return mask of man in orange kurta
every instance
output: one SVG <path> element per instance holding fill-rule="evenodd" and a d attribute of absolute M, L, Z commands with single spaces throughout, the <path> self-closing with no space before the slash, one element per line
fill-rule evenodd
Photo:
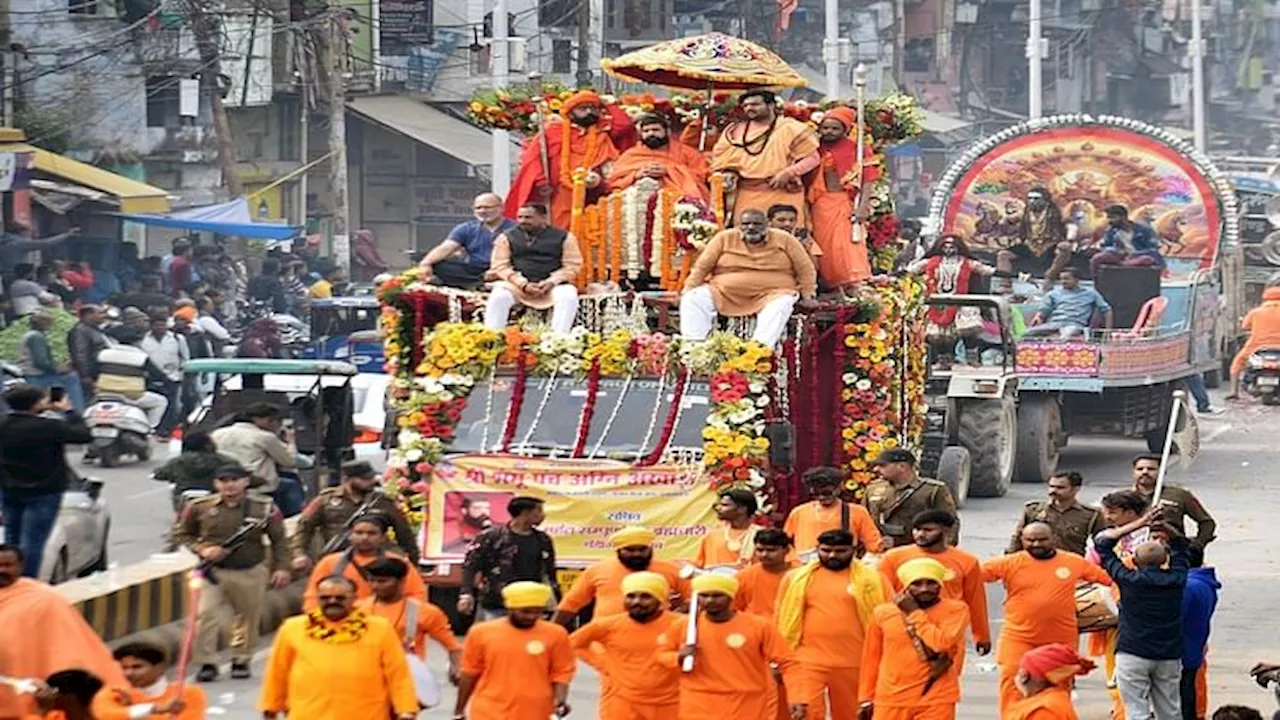
<path fill-rule="evenodd" d="M 18 547 L 11 545 L 0 545 L 0 639 L 0 674 L 15 678 L 44 679 L 56 672 L 75 668 L 88 670 L 111 686 L 124 686 L 126 681 L 111 652 L 85 621 L 82 615 L 55 590 L 43 582 L 22 577 L 23 555 Z M 0 684 L 0 718 L 18 718 L 25 712 L 24 702 L 8 685 Z"/>
<path fill-rule="evenodd" d="M 658 662 L 657 651 L 679 615 L 665 610 L 670 590 L 664 577 L 650 571 L 629 574 L 621 583 L 627 613 L 595 619 L 572 634 L 570 644 L 579 657 L 608 679 L 611 693 L 601 698 L 599 713 L 600 720 L 670 720 L 678 713 L 680 670 Z"/>
<path fill-rule="evenodd" d="M 147 643 L 129 643 L 116 649 L 114 654 L 128 682 L 126 687 L 104 687 L 94 698 L 91 708 L 94 720 L 131 720 L 135 718 L 160 716 L 177 720 L 204 720 L 207 706 L 206 694 L 198 685 L 171 683 L 165 679 L 167 659 L 163 649 Z"/>
<path fill-rule="evenodd" d="M 1022 532 L 1023 551 L 986 561 L 981 565 L 985 582 L 1002 582 L 1006 590 L 1005 621 L 997 643 L 996 661 L 999 669 L 1000 687 L 999 704 L 1002 712 L 1021 697 L 1014 682 L 1021 658 L 1028 651 L 1040 646 L 1055 643 L 1071 646 L 1079 642 L 1074 589 L 1081 580 L 1111 585 L 1111 580 L 1105 571 L 1077 555 L 1057 549 L 1051 528 L 1041 521 L 1026 524 Z"/>
<path fill-rule="evenodd" d="M 820 143 L 818 168 L 807 176 L 807 197 L 810 207 L 814 240 L 823 251 L 817 258 L 820 276 L 826 285 L 833 288 L 843 288 L 869 278 L 871 273 L 866 242 L 865 226 L 855 228 L 855 213 L 861 222 L 865 222 L 865 194 L 861 189 L 874 179 L 864 164 L 865 179 L 857 171 L 857 159 L 856 142 L 848 137 L 856 123 L 856 112 L 847 107 L 841 106 L 827 112 L 818 128 Z"/>
<path fill-rule="evenodd" d="M 547 123 L 540 132 L 528 140 L 522 153 L 518 171 L 506 200 L 505 215 L 514 218 L 519 208 L 528 203 L 546 203 L 550 205 L 553 226 L 569 230 L 572 217 L 573 175 L 575 171 L 584 171 L 588 192 L 586 200 L 588 204 L 595 201 L 605 190 L 604 178 L 609 174 L 612 163 L 618 158 L 618 151 L 609 135 L 609 128 L 601 121 L 604 113 L 602 99 L 594 91 L 582 90 L 563 103 L 557 121 Z"/>
<path fill-rule="evenodd" d="M 935 559 L 947 569 L 942 582 L 943 598 L 965 602 L 968 607 L 971 627 L 976 649 L 979 655 L 986 655 L 991 651 L 992 645 L 985 588 L 980 562 L 976 556 L 949 545 L 948 538 L 957 521 L 953 514 L 940 508 L 920 512 L 914 519 L 912 533 L 914 544 L 891 549 L 882 557 L 878 567 L 894 591 L 901 592 L 904 588 L 897 575 L 898 568 L 911 560 L 923 557 Z M 959 669 L 963 670 L 964 648 L 962 645 L 956 659 Z"/>
<path fill-rule="evenodd" d="M 1269 282 L 1270 286 L 1264 289 L 1261 304 L 1249 311 L 1242 320 L 1242 329 L 1250 334 L 1245 344 L 1233 358 L 1230 368 L 1231 391 L 1227 398 L 1232 399 L 1238 398 L 1242 374 L 1249 359 L 1257 349 L 1268 347 L 1280 347 L 1280 286 Z"/>
<path fill-rule="evenodd" d="M 662 187 L 676 196 L 696 198 L 705 202 L 709 200 L 708 183 L 709 168 L 704 157 L 697 150 L 679 142 L 673 142 L 665 119 L 656 114 L 645 114 L 636 119 L 640 143 L 621 153 L 613 165 L 607 180 L 608 189 L 612 191 L 626 189 L 644 177 L 659 181 Z"/>
<path fill-rule="evenodd" d="M 784 530 L 792 536 L 796 551 L 802 555 L 810 555 L 816 550 L 818 534 L 831 529 L 848 529 L 866 552 L 877 553 L 883 551 L 883 538 L 874 520 L 866 509 L 860 504 L 843 502 L 839 496 L 839 488 L 843 480 L 843 475 L 839 469 L 832 467 L 815 467 L 805 472 L 803 479 L 813 500 L 793 508 L 785 521 Z"/>
<path fill-rule="evenodd" d="M 318 583 L 319 608 L 287 619 L 276 633 L 264 676 L 259 702 L 264 718 L 272 719 L 284 715 L 290 720 L 348 720 L 352 718 L 395 718 L 399 720 L 413 720 L 418 716 L 419 705 L 402 643 L 390 622 L 355 608 L 356 594 L 354 582 L 337 575 Z"/>
<path fill-rule="evenodd" d="M 818 137 L 806 123 L 781 115 L 776 95 L 768 90 L 751 90 L 740 95 L 738 102 L 744 119 L 727 126 L 716 141 L 710 163 L 712 172 L 724 175 L 726 191 L 734 190 L 733 217 L 735 224 L 741 221 L 743 212 L 754 209 L 763 211 L 775 204 L 788 204 L 803 210 L 805 206 L 803 176 L 818 166 Z"/>
<path fill-rule="evenodd" d="M 384 516 L 377 514 L 368 514 L 352 522 L 349 534 L 350 547 L 345 551 L 326 555 L 318 561 L 309 578 L 303 599 L 305 612 L 318 608 L 318 584 L 324 579 L 332 575 L 342 575 L 350 579 L 357 589 L 357 599 L 361 600 L 372 596 L 374 592 L 360 570 L 376 560 L 383 558 L 395 558 L 412 566 L 405 556 L 385 549 L 387 522 Z M 405 580 L 404 594 L 427 603 L 427 590 L 420 574 L 414 569 Z"/>
<path fill-rule="evenodd" d="M 578 612 L 594 601 L 595 605 L 593 616 L 597 618 L 625 613 L 625 597 L 621 588 L 622 581 L 630 574 L 645 571 L 654 572 L 664 577 L 673 592 L 673 598 L 688 598 L 689 582 L 680 577 L 679 568 L 674 563 L 654 557 L 655 534 L 647 528 L 633 526 L 621 529 L 610 536 L 610 542 L 615 550 L 615 557 L 599 561 L 588 567 L 561 600 L 557 608 L 556 620 L 566 626 Z"/>
<path fill-rule="evenodd" d="M 745 567 L 754 557 L 754 540 L 760 529 L 753 521 L 758 509 L 758 502 L 753 491 L 737 489 L 728 489 L 720 492 L 714 507 L 716 515 L 723 525 L 704 536 L 693 563 L 700 568 L 720 566 Z"/>
<path fill-rule="evenodd" d="M 1074 649 L 1057 643 L 1039 647 L 1027 652 L 1021 660 L 1016 681 L 1023 698 L 1012 704 L 1002 716 L 1003 720 L 1079 720 L 1073 705 L 1071 695 L 1075 677 L 1085 675 L 1095 667 L 1092 662 L 1079 656 Z"/>
<path fill-rule="evenodd" d="M 736 574 L 739 585 L 734 601 L 734 610 L 774 620 L 778 595 L 783 578 L 794 566 L 789 557 L 792 551 L 791 537 L 780 529 L 766 528 L 755 533 L 753 562 Z M 779 707 L 786 708 L 785 691 L 780 673 L 773 669 L 770 674 L 769 695 L 767 699 L 765 717 L 771 720 L 779 716 Z"/>
<path fill-rule="evenodd" d="M 788 679 L 787 688 L 791 701 L 808 705 L 808 720 L 824 720 L 829 705 L 833 720 L 855 720 L 859 704 L 858 676 L 865 633 L 874 608 L 889 598 L 877 571 L 863 565 L 855 555 L 855 540 L 849 531 L 836 529 L 823 532 L 817 540 L 818 560 L 791 571 L 782 581 L 779 591 L 777 622 L 784 636 L 794 649 L 798 670 Z"/>
<path fill-rule="evenodd" d="M 693 580 L 692 591 L 698 594 L 698 617 L 681 616 L 672 626 L 659 648 L 658 661 L 671 668 L 680 668 L 686 657 L 692 657 L 692 668 L 681 676 L 679 710 L 674 720 L 724 720 L 728 718 L 756 719 L 765 717 L 771 662 L 780 669 L 789 687 L 796 668 L 794 655 L 776 627 L 763 617 L 733 611 L 732 603 L 738 587 L 736 578 L 715 574 L 703 574 Z M 686 644 L 686 633 L 689 621 L 697 623 L 697 639 L 693 645 Z M 790 707 L 793 717 L 804 710 L 803 704 L 793 701 Z"/>
<path fill-rule="evenodd" d="M 715 326 L 717 315 L 732 317 L 756 316 L 756 325 L 752 339 L 771 348 L 775 347 L 785 332 L 797 300 L 804 306 L 811 306 L 816 294 L 816 271 L 807 253 L 797 239 L 789 233 L 767 228 L 764 210 L 752 209 L 742 213 L 737 227 L 717 233 L 699 255 L 686 281 L 680 303 L 680 330 L 684 341 L 704 341 Z"/>
<path fill-rule="evenodd" d="M 569 684 L 575 672 L 575 660 L 568 633 L 563 627 L 543 620 L 542 615 L 552 596 L 551 587 L 539 583 L 521 581 L 506 585 L 501 592 L 508 617 L 480 623 L 472 627 L 464 642 L 461 672 L 454 712 L 454 717 L 466 717 L 469 703 L 471 719 L 546 720 L 554 711 L 564 710 Z"/>
<path fill-rule="evenodd" d="M 863 648 L 859 683 L 861 706 L 871 706 L 873 720 L 954 720 L 960 696 L 960 668 L 956 658 L 962 651 L 969 618 L 968 606 L 964 602 L 944 597 L 942 587 L 948 571 L 942 562 L 923 556 L 903 563 L 895 570 L 895 581 L 904 588 L 891 603 L 880 605 L 874 611 Z M 943 656 L 945 660 L 929 661 L 933 656 Z"/>
<path fill-rule="evenodd" d="M 374 616 L 381 617 L 392 623 L 408 651 L 426 661 L 426 639 L 429 637 L 445 648 L 449 659 L 449 676 L 456 680 L 461 652 L 461 645 L 453 633 L 448 618 L 442 610 L 432 603 L 407 596 L 405 590 L 407 576 L 417 573 L 404 561 L 389 557 L 376 560 L 365 566 L 364 571 L 374 595 L 357 601 L 357 607 Z M 411 615 L 416 618 L 414 627 L 410 630 L 408 623 Z"/>

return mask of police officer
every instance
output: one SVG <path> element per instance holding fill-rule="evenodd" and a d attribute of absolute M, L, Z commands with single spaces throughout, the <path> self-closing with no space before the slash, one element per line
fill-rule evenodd
<path fill-rule="evenodd" d="M 880 479 L 866 486 L 866 507 L 881 530 L 886 548 L 912 544 L 911 528 L 914 517 L 925 510 L 941 509 L 957 516 L 957 524 L 948 530 L 948 543 L 958 545 L 959 523 L 955 501 L 945 484 L 936 480 L 918 477 L 916 456 L 904 447 L 884 450 L 872 463 Z"/>
<path fill-rule="evenodd" d="M 1216 537 L 1216 522 L 1193 493 L 1183 488 L 1166 483 L 1162 489 L 1160 500 L 1164 521 L 1168 523 L 1188 537 L 1185 528 L 1185 521 L 1187 517 L 1196 523 L 1196 532 L 1190 544 L 1202 549 Z M 1134 484 L 1134 490 L 1142 494 L 1150 503 L 1153 499 L 1161 462 L 1160 455 L 1140 455 L 1131 462 Z"/>
<path fill-rule="evenodd" d="M 359 511 L 381 514 L 387 518 L 395 534 L 396 541 L 415 567 L 420 559 L 415 534 L 394 499 L 380 491 L 377 475 L 369 462 L 356 461 L 345 464 L 341 469 L 342 481 L 340 485 L 323 490 L 299 515 L 291 546 L 295 556 L 295 569 L 304 570 L 309 563 L 308 556 L 319 552 L 339 535 L 345 533 L 349 522 Z M 343 546 L 329 547 L 328 553 L 341 550 Z"/>
<path fill-rule="evenodd" d="M 232 648 L 231 678 L 238 679 L 250 678 L 249 662 L 258 643 L 260 619 L 268 584 L 280 589 L 290 582 L 289 559 L 282 514 L 269 498 L 247 492 L 251 475 L 239 465 L 227 465 L 217 470 L 214 477 L 216 494 L 189 502 L 180 515 L 174 530 L 174 539 L 211 565 L 209 580 L 199 599 L 199 632 L 191 659 L 201 667 L 196 677 L 200 683 L 218 679 L 219 609 L 225 605 L 243 621 L 243 645 Z M 263 541 L 264 534 L 270 542 L 270 569 Z"/>
<path fill-rule="evenodd" d="M 1083 483 L 1083 477 L 1077 472 L 1057 472 L 1049 478 L 1047 485 L 1048 500 L 1030 501 L 1026 503 L 1021 517 L 1015 529 L 1007 552 L 1012 553 L 1022 551 L 1021 534 L 1024 527 L 1031 522 L 1042 522 L 1050 527 L 1058 548 L 1084 556 L 1089 538 L 1104 524 L 1099 509 L 1080 503 L 1077 498 Z"/>

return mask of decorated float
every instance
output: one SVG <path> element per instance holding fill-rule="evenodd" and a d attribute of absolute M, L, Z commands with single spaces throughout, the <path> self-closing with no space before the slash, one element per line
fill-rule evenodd
<path fill-rule="evenodd" d="M 1205 372 L 1211 384 L 1220 366 L 1221 338 L 1226 329 L 1218 317 L 1219 295 L 1239 290 L 1224 287 L 1215 267 L 1220 247 L 1237 242 L 1237 203 L 1226 179 L 1203 154 L 1164 129 L 1129 119 L 1109 116 L 1067 115 L 1029 121 L 1005 130 L 973 146 L 941 178 L 932 200 L 931 223 L 940 233 L 957 233 L 977 256 L 991 261 L 997 252 L 1025 242 L 1048 223 L 1059 223 L 1072 249 L 1071 265 L 1081 277 L 1090 278 L 1090 260 L 1107 231 L 1106 207 L 1117 204 L 1127 207 L 1131 220 L 1150 226 L 1158 238 L 1165 269 L 1100 265 L 1092 283 L 1114 308 L 1115 322 L 1109 330 L 1096 321 L 1073 339 L 1021 335 L 1042 303 L 1041 284 L 1016 283 L 1004 318 L 990 297 L 973 300 L 992 332 L 970 344 L 997 351 L 999 361 L 962 364 L 934 374 L 932 382 L 951 385 L 991 380 L 983 389 L 1004 401 L 998 455 L 1010 459 L 1003 471 L 1023 481 L 1042 482 L 1055 470 L 1059 452 L 1072 434 L 1101 434 L 1145 439 L 1153 452 L 1162 450 L 1175 391 L 1188 378 Z M 1051 199 L 1048 206 L 1031 217 L 1026 195 L 1034 189 Z M 965 300 L 938 298 L 933 302 L 965 305 Z M 1195 424 L 1192 412 L 1182 422 Z"/>

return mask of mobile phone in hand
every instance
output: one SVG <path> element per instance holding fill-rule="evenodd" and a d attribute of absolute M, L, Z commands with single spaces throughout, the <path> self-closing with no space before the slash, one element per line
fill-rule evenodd
<path fill-rule="evenodd" d="M 66 395 L 65 387 L 55 385 L 50 387 L 49 396 L 49 401 L 54 404 L 62 402 Z"/>

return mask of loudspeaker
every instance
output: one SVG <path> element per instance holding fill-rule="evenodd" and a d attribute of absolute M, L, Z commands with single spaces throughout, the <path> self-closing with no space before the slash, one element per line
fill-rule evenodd
<path fill-rule="evenodd" d="M 1162 269 L 1153 267 L 1130 267 L 1118 265 L 1101 265 L 1094 279 L 1095 287 L 1111 305 L 1113 310 L 1115 328 L 1132 328 L 1142 307 L 1149 300 L 1160 295 Z"/>

